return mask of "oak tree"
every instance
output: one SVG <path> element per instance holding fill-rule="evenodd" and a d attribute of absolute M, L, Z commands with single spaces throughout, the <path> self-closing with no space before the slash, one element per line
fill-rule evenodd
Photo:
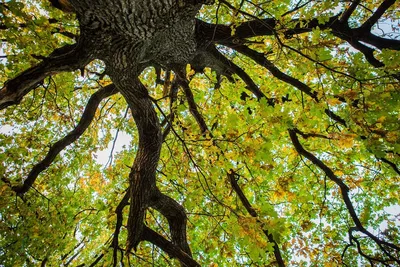
<path fill-rule="evenodd" d="M 1 56 L 0 131 L 0 219 L 0 266 L 266 266 L 400 266 L 399 228 L 400 142 L 400 2 L 393 0 L 348 1 L 272 0 L 9 0 L 0 3 Z M 109 155 L 107 163 L 98 157 L 105 153 Z"/>

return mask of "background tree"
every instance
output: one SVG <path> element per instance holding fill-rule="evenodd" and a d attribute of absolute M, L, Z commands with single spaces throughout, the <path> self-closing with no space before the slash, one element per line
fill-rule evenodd
<path fill-rule="evenodd" d="M 1 88 L 0 93 L 1 123 L 0 216 L 1 220 L 0 261 L 3 266 L 137 266 L 176 266 L 218 266 L 355 265 L 390 266 L 400 265 L 399 230 L 400 137 L 399 50 L 399 1 L 296 1 L 220 0 L 215 2 L 195 0 L 161 1 L 98 0 L 20 1 L 12 0 L 1 2 Z M 125 146 L 115 151 L 121 133 L 132 138 Z M 109 147 L 109 162 L 103 163 L 95 158 Z"/>

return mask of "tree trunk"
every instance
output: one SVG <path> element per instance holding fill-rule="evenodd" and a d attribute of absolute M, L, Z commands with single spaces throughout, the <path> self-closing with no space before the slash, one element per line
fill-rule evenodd
<path fill-rule="evenodd" d="M 93 48 L 92 59 L 102 59 L 106 65 L 106 72 L 127 102 L 131 111 L 136 124 L 139 136 L 139 142 L 136 157 L 129 176 L 130 190 L 129 194 L 130 204 L 128 223 L 127 251 L 134 250 L 143 239 L 154 243 L 172 255 L 178 257 L 183 266 L 199 266 L 192 258 L 186 235 L 186 214 L 183 207 L 173 199 L 161 193 L 156 187 L 156 170 L 160 155 L 162 143 L 162 136 L 160 123 L 146 88 L 140 82 L 138 77 L 143 69 L 154 64 L 171 69 L 176 69 L 188 63 L 195 55 L 197 48 L 195 36 L 195 16 L 201 6 L 200 1 L 173 1 L 151 0 L 142 1 L 116 0 L 100 0 L 94 1 L 71 0 L 67 1 L 58 1 L 58 7 L 64 11 L 75 12 L 80 23 L 81 35 L 79 41 Z M 170 228 L 172 243 L 163 239 L 150 229 L 143 225 L 146 211 L 150 206 L 167 218 Z M 175 249 L 167 248 L 165 244 L 171 244 Z M 119 245 L 114 244 L 114 250 Z"/>

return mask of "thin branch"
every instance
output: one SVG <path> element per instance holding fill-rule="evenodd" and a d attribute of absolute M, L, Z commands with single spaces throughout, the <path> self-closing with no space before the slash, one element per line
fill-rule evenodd
<path fill-rule="evenodd" d="M 109 154 L 109 158 L 105 166 L 111 166 L 112 164 L 113 159 L 113 155 L 115 148 L 116 143 L 118 139 L 119 131 L 120 133 L 120 128 L 117 128 L 117 130 L 113 141 L 111 150 Z M 129 109 L 128 107 L 127 107 L 125 112 L 123 118 L 126 119 Z"/>
<path fill-rule="evenodd" d="M 174 122 L 176 109 L 174 106 L 175 101 L 176 103 L 178 91 L 178 86 L 176 80 L 176 78 L 172 83 L 169 97 L 170 101 L 169 106 L 170 112 L 169 116 L 164 119 L 166 125 L 163 132 L 163 141 L 167 140 L 166 139 L 171 130 L 173 120 Z"/>
<path fill-rule="evenodd" d="M 0 23 L 0 30 L 6 30 L 12 28 L 25 28 L 29 25 L 26 23 L 21 23 L 10 26 L 8 26 L 2 23 Z M 58 22 L 60 21 L 54 18 L 49 18 L 48 20 L 49 24 L 53 24 Z M 35 21 L 34 21 L 29 22 L 35 24 Z"/>
<path fill-rule="evenodd" d="M 117 216 L 115 229 L 112 242 L 113 252 L 113 266 L 116 267 L 118 263 L 118 258 L 119 238 L 120 228 L 121 228 L 123 220 L 123 214 L 122 214 L 124 207 L 128 205 L 129 203 L 130 192 L 130 188 L 128 187 L 124 196 L 120 202 L 115 210 L 116 216 Z"/>
<path fill-rule="evenodd" d="M 228 177 L 230 181 L 232 187 L 238 196 L 241 202 L 246 209 L 249 214 L 254 218 L 256 218 L 257 223 L 259 223 L 263 227 L 263 223 L 259 220 L 258 215 L 256 211 L 252 206 L 244 194 L 237 182 L 237 177 L 240 177 L 231 169 L 227 174 Z M 274 252 L 275 257 L 279 267 L 284 267 L 285 265 L 279 248 L 278 244 L 274 239 L 271 233 L 268 232 L 268 230 L 263 229 L 264 234 L 265 234 L 268 239 L 268 241 L 272 243 L 273 244 Z"/>
<path fill-rule="evenodd" d="M 300 0 L 295 6 L 294 8 L 282 14 L 281 17 L 283 17 L 293 13 L 307 5 L 313 1 L 311 0 L 310 0 L 302 4 L 301 5 L 302 0 Z"/>
<path fill-rule="evenodd" d="M 344 184 L 342 180 L 337 177 L 331 169 L 320 160 L 312 154 L 304 149 L 300 143 L 295 129 L 289 129 L 289 134 L 292 142 L 297 152 L 308 159 L 314 164 L 324 171 L 328 178 L 334 182 L 338 185 L 341 191 L 342 197 L 350 214 L 351 217 L 356 225 L 360 229 L 364 229 L 356 213 L 352 203 L 348 194 L 349 190 L 348 186 Z"/>
<path fill-rule="evenodd" d="M 350 199 L 349 194 L 350 189 L 340 178 L 336 176 L 332 170 L 314 155 L 303 148 L 297 136 L 295 129 L 289 129 L 289 134 L 292 142 L 297 152 L 301 155 L 305 157 L 309 160 L 315 165 L 319 167 L 326 175 L 329 179 L 339 186 L 341 192 L 342 198 L 351 217 L 356 226 L 355 229 L 365 234 L 369 237 L 379 246 L 383 253 L 387 255 L 390 258 L 400 264 L 400 261 L 390 254 L 390 253 L 384 246 L 390 247 L 392 250 L 400 251 L 400 247 L 393 244 L 380 239 L 365 229 L 355 211 L 355 209 Z"/>
<path fill-rule="evenodd" d="M 237 15 L 239 13 L 243 15 L 254 19 L 258 19 L 257 17 L 244 11 L 239 8 L 237 8 L 235 7 L 225 0 L 219 0 L 219 2 L 225 5 L 229 8 L 235 11 Z"/>
<path fill-rule="evenodd" d="M 70 38 L 74 40 L 78 39 L 79 36 L 73 33 L 61 30 L 57 28 L 55 31 L 52 31 L 53 34 L 60 34 L 66 37 Z"/>
<path fill-rule="evenodd" d="M 98 256 L 97 257 L 95 260 L 89 267 L 93 267 L 97 265 L 99 262 L 104 256 L 103 252 L 102 254 L 101 254 Z"/>
<path fill-rule="evenodd" d="M 391 161 L 388 160 L 388 159 L 381 157 L 379 157 L 377 158 L 383 162 L 387 163 L 394 171 L 400 175 L 400 170 L 397 166 L 396 164 Z"/>
<path fill-rule="evenodd" d="M 251 49 L 244 45 L 228 45 L 230 47 L 254 60 L 255 62 L 269 70 L 272 75 L 280 80 L 293 86 L 305 93 L 318 102 L 317 92 L 313 90 L 307 85 L 296 79 L 286 74 L 281 71 L 270 61 L 264 56 L 264 54 Z"/>
<path fill-rule="evenodd" d="M 342 118 L 329 109 L 326 109 L 324 110 L 325 114 L 326 114 L 332 119 L 338 123 L 346 127 L 347 127 L 346 121 Z"/>
<path fill-rule="evenodd" d="M 310 137 L 316 137 L 326 139 L 332 139 L 329 137 L 324 135 L 312 133 L 305 133 L 296 128 L 295 127 L 294 131 L 299 134 L 304 138 L 306 139 Z"/>
<path fill-rule="evenodd" d="M 184 72 L 178 72 L 179 77 L 178 80 L 177 80 L 184 92 L 189 105 L 189 110 L 192 115 L 195 119 L 200 129 L 202 134 L 204 134 L 209 131 L 206 123 L 203 117 L 198 110 L 197 105 L 195 102 L 194 97 L 189 85 L 188 81 L 186 80 L 186 76 Z"/>

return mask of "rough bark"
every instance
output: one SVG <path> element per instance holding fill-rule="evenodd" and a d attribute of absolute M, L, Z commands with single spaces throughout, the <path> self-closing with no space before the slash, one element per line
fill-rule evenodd
<path fill-rule="evenodd" d="M 245 39 L 257 36 L 276 35 L 277 22 L 274 18 L 256 19 L 238 24 L 233 35 L 231 26 L 212 24 L 194 19 L 202 4 L 209 3 L 205 0 L 145 0 L 141 1 L 119 0 L 50 0 L 54 6 L 66 12 L 76 13 L 80 26 L 80 35 L 76 44 L 57 49 L 41 63 L 29 69 L 6 83 L 0 91 L 0 109 L 19 103 L 24 96 L 37 86 L 48 76 L 61 71 L 71 71 L 83 67 L 94 59 L 102 59 L 106 65 L 106 71 L 116 88 L 123 96 L 127 102 L 137 127 L 139 138 L 137 154 L 129 175 L 129 191 L 118 206 L 116 211 L 118 219 L 113 243 L 114 251 L 114 263 L 116 267 L 119 229 L 122 225 L 122 209 L 129 204 L 127 251 L 135 249 L 141 241 L 148 241 L 158 246 L 171 256 L 178 258 L 182 266 L 200 266 L 192 257 L 186 234 L 186 214 L 184 208 L 176 201 L 160 192 L 156 183 L 156 169 L 158 164 L 163 138 L 159 119 L 147 90 L 138 77 L 144 68 L 155 65 L 169 70 L 180 71 L 185 64 L 191 63 L 197 72 L 209 66 L 232 81 L 234 73 L 245 82 L 248 89 L 258 98 L 266 97 L 270 105 L 275 104 L 258 87 L 247 73 L 217 50 L 216 45 L 225 45 L 245 55 L 270 71 L 272 75 L 304 92 L 317 102 L 317 94 L 307 85 L 283 72 L 267 59 L 265 55 L 246 46 Z M 320 23 L 317 17 L 309 21 L 291 20 L 291 28 L 284 30 L 287 37 L 312 31 L 314 28 L 331 29 L 333 34 L 358 49 L 373 66 L 382 68 L 383 64 L 373 56 L 374 49 L 361 43 L 366 43 L 378 49 L 389 48 L 395 50 L 400 50 L 400 41 L 390 40 L 373 35 L 370 31 L 372 26 L 395 1 L 386 0 L 368 21 L 357 29 L 352 29 L 347 21 L 359 4 L 355 4 L 341 17 L 333 16 L 325 23 Z M 297 151 L 323 170 L 341 189 L 343 198 L 358 229 L 364 231 L 347 197 L 348 189 L 324 164 L 302 148 L 297 138 L 296 132 L 288 130 Z M 167 240 L 143 224 L 147 208 L 155 208 L 168 220 L 172 240 Z M 190 111 L 196 119 L 203 133 L 208 131 L 207 125 L 198 111 L 191 91 L 183 76 L 178 82 L 183 88 L 190 105 Z M 19 188 L 14 188 L 15 192 L 25 193 L 33 183 L 38 174 L 48 166 L 59 151 L 53 148 L 40 167 L 40 171 L 33 169 L 35 177 Z M 232 185 L 251 216 L 258 217 L 231 175 Z M 266 230 L 267 237 L 275 246 L 275 256 L 281 266 L 285 266 L 278 245 Z M 77 133 L 73 132 L 60 142 L 60 147 L 74 141 Z M 328 111 L 327 115 L 331 117 L 338 116 Z"/>
<path fill-rule="evenodd" d="M 151 99 L 148 95 L 147 90 L 139 81 L 138 76 L 145 67 L 155 64 L 163 67 L 176 68 L 191 61 L 197 48 L 195 37 L 195 16 L 202 3 L 198 1 L 169 1 L 151 0 L 139 2 L 122 0 L 106 1 L 92 1 L 70 0 L 67 5 L 58 5 L 61 9 L 75 12 L 80 23 L 81 34 L 87 42 L 88 46 L 94 47 L 93 52 L 96 58 L 103 60 L 106 65 L 106 71 L 127 102 L 137 127 L 139 137 L 138 150 L 129 177 L 130 190 L 128 194 L 130 201 L 129 206 L 127 250 L 135 249 L 142 240 L 147 240 L 160 246 L 174 257 L 178 257 L 183 266 L 199 266 L 192 258 L 186 235 L 186 215 L 183 207 L 171 198 L 163 194 L 157 189 L 155 176 L 162 143 L 161 127 Z M 149 207 L 153 207 L 166 217 L 170 226 L 171 242 L 177 247 L 167 248 L 163 244 L 168 241 L 163 239 L 153 231 L 144 226 L 144 220 L 146 211 Z M 118 240 L 114 240 L 114 249 L 118 247 Z"/>

